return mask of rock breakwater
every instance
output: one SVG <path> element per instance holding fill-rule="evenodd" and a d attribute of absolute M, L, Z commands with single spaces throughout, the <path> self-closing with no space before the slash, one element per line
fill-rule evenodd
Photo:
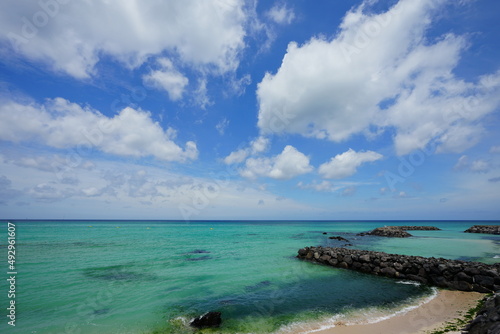
<path fill-rule="evenodd" d="M 496 234 L 496 235 L 500 234 L 500 225 L 475 225 L 463 232 L 468 233 L 475 233 L 492 234 Z"/>
<path fill-rule="evenodd" d="M 412 235 L 405 231 L 412 230 L 410 231 L 421 230 L 440 230 L 439 228 L 432 226 L 386 226 L 384 227 L 380 227 L 368 232 L 363 233 L 359 233 L 358 236 L 373 235 L 387 237 L 395 237 L 402 238 L 411 237 Z"/>
<path fill-rule="evenodd" d="M 500 293 L 497 293 L 492 296 L 485 298 L 484 303 L 477 313 L 475 318 L 467 325 L 462 333 L 467 334 L 497 333 L 500 333 Z"/>
<path fill-rule="evenodd" d="M 437 258 L 428 258 L 417 256 L 409 256 L 362 250 L 358 250 L 343 248 L 321 247 L 307 247 L 299 250 L 297 258 L 334 267 L 354 270 L 375 275 L 411 280 L 430 285 L 462 291 L 475 291 L 484 293 L 500 291 L 500 264 L 489 265 L 481 263 Z"/>

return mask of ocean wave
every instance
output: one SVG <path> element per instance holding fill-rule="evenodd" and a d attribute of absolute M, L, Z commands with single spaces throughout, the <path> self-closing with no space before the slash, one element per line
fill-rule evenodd
<path fill-rule="evenodd" d="M 395 282 L 398 284 L 412 285 L 416 286 L 420 286 L 421 284 L 421 283 L 414 281 L 403 280 Z"/>
<path fill-rule="evenodd" d="M 495 255 L 493 258 L 497 259 L 500 258 L 500 255 Z"/>

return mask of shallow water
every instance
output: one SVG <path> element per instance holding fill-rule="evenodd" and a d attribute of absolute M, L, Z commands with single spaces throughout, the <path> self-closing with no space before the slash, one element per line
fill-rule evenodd
<path fill-rule="evenodd" d="M 340 314 L 355 313 L 360 310 L 377 313 L 402 307 L 432 293 L 430 288 L 338 269 L 329 268 L 300 261 L 295 258 L 298 248 L 314 245 L 343 246 L 345 242 L 327 239 L 334 234 L 351 240 L 352 247 L 393 253 L 472 260 L 490 263 L 500 262 L 500 237 L 462 232 L 476 222 L 193 222 L 107 221 L 17 221 L 17 326 L 8 330 L 13 333 L 191 333 L 186 321 L 193 316 L 212 310 L 222 311 L 224 323 L 217 333 L 261 333 L 284 332 L 293 325 L 328 319 Z M 437 225 L 443 231 L 411 231 L 415 238 L 399 239 L 354 235 L 381 225 Z M 0 234 L 0 245 L 5 245 L 7 228 L 4 222 Z M 1 280 L 0 291 L 8 291 L 6 280 Z M 7 259 L 6 247 L 1 247 L 1 258 Z M 5 320 L 0 323 L 0 333 L 8 327 Z M 2 306 L 2 319 L 6 319 L 6 308 Z M 6 261 L 2 261 L 3 273 L 7 272 Z"/>

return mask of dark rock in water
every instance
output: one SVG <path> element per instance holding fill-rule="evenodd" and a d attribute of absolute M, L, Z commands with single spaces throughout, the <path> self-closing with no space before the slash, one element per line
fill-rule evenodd
<path fill-rule="evenodd" d="M 349 242 L 350 241 L 340 236 L 332 236 L 330 237 L 329 238 L 329 239 L 334 240 Z"/>
<path fill-rule="evenodd" d="M 190 322 L 190 326 L 200 329 L 207 328 L 215 328 L 220 327 L 221 323 L 222 323 L 221 312 L 216 312 L 212 311 L 205 313 L 205 314 L 191 320 Z"/>
<path fill-rule="evenodd" d="M 188 258 L 185 260 L 190 261 L 201 261 L 208 260 L 212 259 L 212 257 L 207 255 L 208 256 L 204 256 L 193 258 Z"/>
<path fill-rule="evenodd" d="M 500 234 L 500 225 L 475 225 L 463 232 L 468 233 L 476 233 L 489 234 L 493 234 L 497 235 Z"/>
<path fill-rule="evenodd" d="M 98 309 L 93 311 L 92 314 L 95 315 L 101 315 L 109 313 L 110 309 L 108 308 L 104 308 L 102 309 Z"/>
<path fill-rule="evenodd" d="M 409 237 L 413 236 L 409 233 L 403 230 L 397 228 L 389 227 L 382 227 L 374 229 L 370 232 L 363 234 L 364 235 L 372 235 L 386 237 L 392 237 L 403 238 Z"/>
<path fill-rule="evenodd" d="M 377 236 L 390 237 L 395 237 L 402 238 L 411 237 L 412 235 L 405 231 L 412 230 L 440 230 L 439 228 L 431 226 L 387 226 L 383 227 L 379 227 L 369 232 L 360 233 L 356 235 L 360 236 L 373 235 Z"/>
<path fill-rule="evenodd" d="M 211 252 L 209 251 L 200 249 L 196 249 L 196 250 L 186 253 L 187 254 L 207 254 Z"/>
<path fill-rule="evenodd" d="M 324 232 L 321 234 L 326 235 L 327 235 L 327 232 Z"/>

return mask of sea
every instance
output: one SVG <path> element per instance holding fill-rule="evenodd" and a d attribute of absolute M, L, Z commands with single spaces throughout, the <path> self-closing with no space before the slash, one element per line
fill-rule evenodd
<path fill-rule="evenodd" d="M 295 258 L 299 249 L 308 246 L 346 247 L 402 254 L 493 263 L 500 263 L 500 236 L 462 232 L 476 223 L 500 225 L 500 221 L 204 221 L 28 221 L 10 221 L 15 231 L 15 255 L 8 266 L 8 221 L 0 221 L 0 333 L 115 334 L 181 334 L 195 333 L 189 325 L 190 319 L 209 311 L 221 311 L 223 322 L 219 329 L 204 329 L 198 333 L 312 333 L 316 330 L 354 322 L 372 322 L 390 317 L 432 299 L 436 294 L 436 289 L 410 282 L 380 277 L 305 262 Z M 403 239 L 356 235 L 376 228 L 391 225 L 427 225 L 439 227 L 442 231 L 409 231 L 414 237 Z M 9 325 L 9 305 L 15 300 L 15 326 Z M 330 236 L 341 236 L 350 242 L 329 239 Z M 8 279 L 15 276 L 14 286 Z M 14 296 L 8 293 L 14 287 Z"/>

